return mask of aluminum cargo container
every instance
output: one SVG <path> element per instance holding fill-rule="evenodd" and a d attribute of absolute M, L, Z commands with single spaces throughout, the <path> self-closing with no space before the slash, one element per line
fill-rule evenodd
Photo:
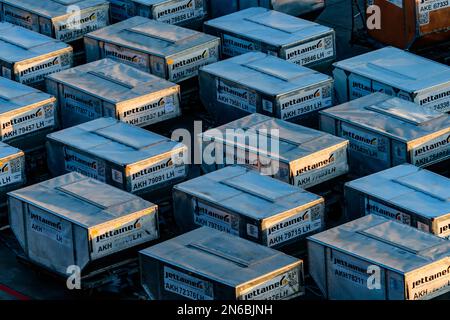
<path fill-rule="evenodd" d="M 324 198 L 269 177 L 263 176 L 252 170 L 239 166 L 230 166 L 220 170 L 177 185 L 173 189 L 174 213 L 175 219 L 180 228 L 184 232 L 203 226 L 226 232 L 269 247 L 280 249 L 292 244 L 297 244 L 308 235 L 324 230 L 325 225 L 324 208 Z"/>
<path fill-rule="evenodd" d="M 253 114 L 214 129 L 209 130 L 199 135 L 199 145 L 203 146 L 202 150 L 203 162 L 202 169 L 206 172 L 211 172 L 231 164 L 240 164 L 287 183 L 304 188 L 308 188 L 348 173 L 347 155 L 348 141 L 323 132 L 259 114 Z"/>
<path fill-rule="evenodd" d="M 186 159 L 188 148 L 184 145 L 159 135 L 112 118 L 101 118 L 47 135 L 47 145 L 48 161 L 50 172 L 55 176 L 73 171 L 78 172 L 129 192 L 137 194 L 148 194 L 173 185 L 185 179 L 187 175 L 188 167 Z"/>
<path fill-rule="evenodd" d="M 0 77 L 0 140 L 27 152 L 39 145 L 44 145 L 46 135 L 55 130 L 58 126 L 56 106 L 56 100 L 53 96 L 22 84 Z"/>
<path fill-rule="evenodd" d="M 216 123 L 222 124 L 256 112 L 282 119 L 304 124 L 317 124 L 318 110 L 333 106 L 333 78 L 307 68 L 295 65 L 284 60 L 259 52 L 251 52 L 203 67 L 199 70 L 200 96 L 204 106 L 215 119 Z"/>
<path fill-rule="evenodd" d="M 177 117 L 181 115 L 180 102 L 180 87 L 175 84 L 122 63 L 109 59 L 103 59 L 94 62 L 51 75 L 47 79 L 47 92 L 51 93 L 58 98 L 62 127 L 66 128 L 104 116 L 111 117 L 141 127 L 146 126 Z"/>
<path fill-rule="evenodd" d="M 381 92 L 413 102 L 425 108 L 433 109 L 442 112 L 450 112 L 450 67 L 393 47 L 384 48 L 341 61 L 335 63 L 333 74 L 335 81 L 335 91 L 340 104 L 375 92 Z"/>
<path fill-rule="evenodd" d="M 328 299 L 341 300 L 421 300 L 431 299 L 450 291 L 450 241 L 440 238 L 436 236 L 376 215 L 369 215 L 338 227 L 312 236 L 308 238 L 309 270 L 312 277 L 322 292 Z"/>
<path fill-rule="evenodd" d="M 25 84 L 39 87 L 43 87 L 46 75 L 70 68 L 73 63 L 73 51 L 72 47 L 64 43 L 40 34 L 6 22 L 0 22 L 0 76 Z"/>
<path fill-rule="evenodd" d="M 412 46 L 417 47 L 445 41 L 450 38 L 450 2 L 447 0 L 379 0 L 366 0 L 366 6 L 377 5 L 380 9 L 381 29 L 376 29 L 368 30 L 369 35 L 381 42 L 403 48 L 408 49 Z"/>
<path fill-rule="evenodd" d="M 109 24 L 109 2 L 104 0 L 21 0 L 1 0 L 3 3 L 3 15 L 4 21 L 9 22 L 48 36 L 64 42 L 71 42 L 82 38 L 85 34 L 106 26 Z"/>
<path fill-rule="evenodd" d="M 320 122 L 321 130 L 349 140 L 350 144 L 349 151 L 349 161 L 351 173 L 361 176 L 383 170 L 404 163 L 410 163 L 420 167 L 426 167 L 450 158 L 450 115 L 423 108 L 412 103 L 380 93 L 376 93 L 320 112 Z"/>
<path fill-rule="evenodd" d="M 117 21 L 122 21 L 137 15 L 170 24 L 197 28 L 201 26 L 207 14 L 207 0 L 110 0 L 111 4 L 111 11 L 113 19 Z"/>
<path fill-rule="evenodd" d="M 303 261 L 284 254 L 273 249 L 262 246 L 236 236 L 204 227 L 140 251 L 141 283 L 151 299 L 163 300 L 288 300 L 304 294 Z"/>
<path fill-rule="evenodd" d="M 247 9 L 205 22 L 204 27 L 205 32 L 221 38 L 222 42 L 221 53 L 223 57 L 230 57 L 253 51 L 260 51 L 273 55 L 296 64 L 312 67 L 328 67 L 336 57 L 335 42 L 335 33 L 333 29 L 316 23 L 298 18 L 272 10 L 257 7 Z"/>
<path fill-rule="evenodd" d="M 8 193 L 8 205 L 11 228 L 18 240 L 28 259 L 60 275 L 67 276 L 66 270 L 69 266 L 76 265 L 83 271 L 90 263 L 159 238 L 157 215 L 157 206 L 140 198 L 77 173 L 71 173 L 28 187 Z"/>
<path fill-rule="evenodd" d="M 176 83 L 197 76 L 200 67 L 217 61 L 220 39 L 203 33 L 141 17 L 134 17 L 91 33 L 85 37 L 85 43 L 88 63 L 103 58 L 111 58 L 131 65 L 139 69 Z"/>
<path fill-rule="evenodd" d="M 25 162 L 25 155 L 23 151 L 2 142 L 0 142 L 0 201 L 4 202 L 6 199 L 6 193 L 12 190 L 18 189 L 26 183 Z"/>
<path fill-rule="evenodd" d="M 443 238 L 450 238 L 450 179 L 444 177 L 430 171 L 408 164 L 405 164 L 349 182 L 345 186 L 346 216 L 350 219 L 355 219 L 364 215 L 375 214 L 416 228 L 423 231 L 432 233 Z"/>
<path fill-rule="evenodd" d="M 317 11 L 325 8 L 325 0 L 300 0 L 302 1 L 294 0 L 209 0 L 210 11 L 210 15 L 214 18 L 229 14 L 241 10 L 252 7 L 263 7 L 295 16 L 301 15 Z"/>

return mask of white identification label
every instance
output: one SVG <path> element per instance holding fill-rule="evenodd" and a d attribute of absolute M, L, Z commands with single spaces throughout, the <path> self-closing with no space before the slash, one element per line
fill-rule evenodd
<path fill-rule="evenodd" d="M 4 187 L 11 184 L 18 183 L 23 181 L 22 172 L 22 165 L 21 158 L 15 158 L 17 159 L 13 159 L 6 162 L 0 162 L 0 187 Z"/>
<path fill-rule="evenodd" d="M 37 19 L 29 12 L 16 8 L 9 6 L 5 4 L 3 10 L 3 21 L 11 23 L 17 25 L 36 32 L 39 32 L 39 24 L 35 23 Z"/>
<path fill-rule="evenodd" d="M 450 131 L 444 135 L 438 137 L 428 141 L 425 143 L 414 148 L 410 151 L 411 159 L 411 163 L 417 166 L 421 167 L 437 161 L 443 159 L 450 157 Z"/>
<path fill-rule="evenodd" d="M 54 215 L 51 215 L 46 212 L 36 208 L 32 206 L 28 206 L 28 219 L 29 231 L 36 233 L 42 236 L 46 237 L 59 244 L 63 246 L 70 247 L 73 245 L 72 236 L 72 232 L 71 223 L 60 218 Z"/>
<path fill-rule="evenodd" d="M 408 299 L 411 300 L 424 300 L 431 299 L 437 296 L 441 295 L 450 290 L 450 263 L 449 259 L 445 259 L 444 261 L 438 262 L 424 268 L 416 271 L 411 274 L 406 276 L 406 280 Z"/>
<path fill-rule="evenodd" d="M 430 23 L 430 13 L 434 11 L 441 10 L 445 9 L 450 7 L 450 0 L 419 0 L 417 1 L 418 9 L 418 15 L 419 24 L 422 25 L 426 25 Z"/>
<path fill-rule="evenodd" d="M 324 108 L 332 106 L 332 95 L 331 97 L 332 87 L 329 85 L 321 88 L 317 88 L 306 90 L 304 90 L 296 95 L 287 97 L 280 99 L 281 119 L 285 120 L 295 118 L 299 116 L 313 112 Z"/>
<path fill-rule="evenodd" d="M 239 236 L 239 216 L 232 214 L 206 204 L 196 199 L 192 199 L 193 206 L 194 210 L 193 216 L 195 224 L 199 226 L 205 226 L 224 232 L 232 234 Z"/>
<path fill-rule="evenodd" d="M 183 56 L 172 59 L 167 59 L 168 68 L 169 72 L 169 81 L 178 82 L 198 75 L 198 71 L 200 67 L 207 65 L 214 62 L 217 62 L 218 58 L 217 47 L 208 47 Z"/>
<path fill-rule="evenodd" d="M 141 127 L 156 123 L 165 119 L 176 111 L 174 104 L 174 100 L 172 96 L 167 96 L 139 105 L 134 105 L 130 108 L 125 108 L 127 109 L 121 111 L 119 117 L 121 121 Z"/>
<path fill-rule="evenodd" d="M 365 214 L 368 215 L 373 214 L 381 216 L 387 218 L 391 220 L 395 220 L 402 223 L 407 225 L 411 225 L 411 217 L 410 215 L 388 206 L 381 203 L 372 199 L 365 198 Z"/>
<path fill-rule="evenodd" d="M 107 26 L 108 20 L 109 11 L 107 8 L 103 9 L 97 9 L 92 9 L 82 10 L 77 14 L 71 15 L 66 19 L 58 20 L 54 22 L 55 34 L 56 39 L 66 42 L 70 42 L 82 38 L 86 34 Z"/>
<path fill-rule="evenodd" d="M 342 132 L 341 137 L 350 141 L 350 150 L 364 155 L 365 156 L 383 161 L 388 161 L 389 157 L 389 140 L 381 135 L 375 134 L 368 131 L 363 131 L 362 129 L 358 129 L 353 126 L 344 123 L 343 122 L 341 126 Z"/>
<path fill-rule="evenodd" d="M 324 205 L 318 205 L 300 212 L 282 221 L 279 221 L 274 224 L 268 226 L 263 232 L 267 242 L 266 245 L 269 247 L 277 246 L 294 239 L 299 239 L 312 232 L 321 229 L 322 225 L 321 218 L 323 215 L 324 209 Z"/>
<path fill-rule="evenodd" d="M 303 188 L 307 188 L 324 182 L 348 172 L 347 153 L 347 146 L 333 151 L 328 151 L 322 152 L 295 162 L 290 170 L 294 181 L 294 185 Z"/>
<path fill-rule="evenodd" d="M 429 92 L 425 94 L 420 94 L 415 97 L 414 102 L 420 105 L 443 113 L 450 112 L 450 88 L 448 87 L 436 92 Z"/>
<path fill-rule="evenodd" d="M 440 237 L 449 239 L 450 237 L 450 219 L 446 218 L 448 219 L 440 219 L 436 224 L 436 231 L 438 236 Z"/>
<path fill-rule="evenodd" d="M 102 227 L 90 229 L 90 239 L 92 247 L 91 258 L 96 259 L 106 256 L 157 238 L 158 236 L 154 214 L 146 214 L 142 216 L 128 221 L 119 220 L 114 221 L 110 224 Z"/>
<path fill-rule="evenodd" d="M 288 299 L 292 296 L 297 294 L 300 290 L 300 272 L 298 268 L 295 268 L 273 278 L 265 282 L 254 287 L 252 287 L 242 292 L 238 298 L 240 300 L 281 300 Z"/>
<path fill-rule="evenodd" d="M 47 105 L 38 107 L 28 111 L 10 116 L 6 116 L 0 117 L 1 135 L 1 140 L 6 141 L 43 129 L 55 126 L 55 112 L 53 103 Z"/>
<path fill-rule="evenodd" d="M 330 35 L 323 38 L 306 43 L 286 50 L 286 60 L 295 63 L 299 65 L 307 65 L 318 62 L 331 57 L 334 55 L 334 44 L 333 37 L 334 36 Z"/>
<path fill-rule="evenodd" d="M 213 285 L 211 282 L 204 280 L 198 278 L 165 266 L 164 269 L 164 289 L 168 291 L 192 300 L 214 300 L 214 296 Z"/>
<path fill-rule="evenodd" d="M 168 158 L 156 163 L 150 165 L 145 167 L 140 166 L 132 169 L 130 173 L 131 177 L 131 192 L 134 192 L 151 187 L 177 179 L 186 175 L 186 167 L 183 163 L 179 161 L 175 161 L 171 158 Z"/>
<path fill-rule="evenodd" d="M 113 59 L 120 62 L 130 65 L 139 69 L 146 72 L 150 72 L 150 60 L 148 54 L 138 52 L 127 48 L 123 48 L 109 43 L 104 43 L 104 57 Z"/>
<path fill-rule="evenodd" d="M 372 87 L 372 82 L 370 79 L 354 74 L 350 74 L 348 80 L 350 99 L 351 100 L 357 99 L 370 94 L 374 93 L 375 91 Z"/>
<path fill-rule="evenodd" d="M 367 286 L 367 282 L 369 275 L 367 272 L 370 264 L 364 261 L 359 260 L 347 255 L 340 253 L 336 251 L 332 251 L 332 255 L 330 258 L 329 265 L 331 270 L 330 275 L 334 278 L 330 278 L 331 282 L 335 280 L 345 284 L 345 288 L 348 290 L 354 285 L 365 288 L 368 290 Z M 334 285 L 337 286 L 338 284 Z"/>
<path fill-rule="evenodd" d="M 66 86 L 65 85 L 63 89 L 64 105 L 63 110 L 61 110 L 63 117 L 63 123 L 66 118 L 71 120 L 74 114 L 78 116 L 87 120 L 91 120 L 96 119 L 102 117 L 102 104 L 101 100 L 85 94 L 77 90 L 72 89 Z"/>
<path fill-rule="evenodd" d="M 64 147 L 65 170 L 69 172 L 77 172 L 82 174 L 88 177 L 93 178 L 100 181 L 105 182 L 105 165 L 104 161 L 97 160 L 90 157 Z"/>
<path fill-rule="evenodd" d="M 40 60 L 29 63 L 22 63 L 16 64 L 15 69 L 15 73 L 16 81 L 25 84 L 32 84 L 38 82 L 43 81 L 47 75 L 61 71 L 70 68 L 70 58 L 68 53 L 63 55 L 48 58 L 44 60 Z"/>
<path fill-rule="evenodd" d="M 224 104 L 237 108 L 250 113 L 256 113 L 256 93 L 250 91 L 246 89 L 227 84 L 219 79 L 217 79 L 216 83 L 217 101 Z"/>
<path fill-rule="evenodd" d="M 254 51 L 259 51 L 261 47 L 253 42 L 235 37 L 227 34 L 223 34 L 222 37 L 223 38 L 222 45 L 222 54 L 228 56 L 232 57 L 240 55 L 246 53 Z"/>
<path fill-rule="evenodd" d="M 203 7 L 200 2 L 198 6 L 195 0 L 181 0 L 183 1 L 168 2 L 170 3 L 154 6 L 153 13 L 153 18 L 158 21 L 171 24 L 178 24 L 190 20 L 203 17 L 204 13 Z"/>

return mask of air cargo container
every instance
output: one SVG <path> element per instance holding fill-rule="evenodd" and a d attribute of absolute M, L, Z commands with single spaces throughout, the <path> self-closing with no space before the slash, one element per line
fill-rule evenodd
<path fill-rule="evenodd" d="M 27 152 L 39 145 L 43 145 L 47 134 L 53 131 L 58 127 L 56 105 L 56 100 L 53 96 L 22 84 L 0 77 L 0 137 L 2 141 Z"/>
<path fill-rule="evenodd" d="M 217 61 L 220 40 L 216 37 L 192 30 L 137 16 L 91 33 L 85 37 L 85 43 L 88 62 L 106 58 L 114 59 L 173 82 L 177 83 L 197 76 L 200 67 Z"/>
<path fill-rule="evenodd" d="M 335 33 L 333 29 L 316 23 L 264 8 L 250 8 L 205 22 L 204 27 L 205 32 L 221 38 L 222 43 L 221 52 L 223 58 L 230 57 L 253 51 L 260 51 L 300 65 L 316 68 L 328 67 L 336 57 L 335 42 Z"/>
<path fill-rule="evenodd" d="M 429 109 L 425 109 L 413 103 L 381 93 L 376 93 L 347 103 L 324 110 L 320 112 L 320 120 L 321 130 L 341 137 L 350 141 L 349 154 L 349 161 L 351 173 L 360 176 L 383 170 L 404 163 L 409 163 L 421 167 L 426 167 L 436 163 L 440 163 L 450 158 L 450 115 Z"/>
<path fill-rule="evenodd" d="M 199 135 L 199 145 L 202 145 L 202 169 L 206 172 L 211 172 L 232 164 L 239 164 L 273 177 L 284 182 L 303 188 L 308 188 L 347 174 L 348 170 L 347 156 L 348 140 L 343 139 L 323 132 L 259 114 L 253 114 L 222 126 L 207 131 Z"/>
<path fill-rule="evenodd" d="M 346 215 L 349 219 L 354 219 L 364 215 L 375 214 L 414 227 L 423 231 L 432 233 L 440 237 L 449 239 L 450 235 L 450 179 L 427 170 L 409 164 L 405 164 L 349 182 L 345 185 Z"/>
<path fill-rule="evenodd" d="M 437 297 L 450 291 L 450 241 L 438 237 L 403 224 L 375 215 L 369 215 L 338 227 L 312 236 L 308 238 L 309 270 L 312 277 L 321 291 L 328 299 L 339 300 L 427 300 Z"/>
<path fill-rule="evenodd" d="M 70 68 L 73 63 L 73 51 L 72 47 L 62 42 L 12 24 L 5 22 L 0 22 L 0 76 L 28 85 L 43 88 L 46 75 Z"/>
<path fill-rule="evenodd" d="M 80 267 L 82 271 L 94 262 L 101 259 L 159 238 L 157 215 L 157 206 L 138 197 L 77 173 L 70 173 L 47 181 L 9 193 L 8 198 L 9 219 L 13 231 L 27 258 L 33 262 L 59 275 L 67 276 L 67 267 L 75 265 Z"/>
<path fill-rule="evenodd" d="M 180 87 L 175 84 L 122 63 L 109 59 L 104 59 L 61 72 L 47 77 L 47 92 L 51 93 L 58 98 L 62 127 L 66 128 L 104 116 L 116 118 L 122 121 L 141 127 L 146 126 L 177 117 L 181 115 L 180 102 Z"/>
<path fill-rule="evenodd" d="M 26 183 L 25 162 L 25 155 L 23 151 L 2 142 L 0 142 L 0 201 L 4 203 L 6 199 L 6 193 L 12 190 L 17 189 L 21 187 Z"/>
<path fill-rule="evenodd" d="M 231 166 L 180 184 L 175 186 L 173 191 L 174 213 L 177 223 L 182 231 L 188 231 L 203 226 L 229 233 L 272 248 L 283 249 L 292 244 L 299 246 L 299 242 L 311 234 L 324 230 L 325 224 L 324 211 L 325 207 L 323 198 L 319 196 L 269 177 L 263 176 L 252 170 L 239 166 Z"/>
<path fill-rule="evenodd" d="M 280 252 L 232 235 L 205 227 L 203 227 L 151 247 L 140 251 L 141 282 L 150 299 L 161 300 L 288 300 L 304 294 L 303 261 L 284 254 Z"/>
<path fill-rule="evenodd" d="M 335 90 L 338 102 L 343 103 L 376 92 L 381 92 L 413 102 L 423 107 L 442 112 L 450 112 L 450 67 L 393 47 L 384 48 L 341 61 L 335 63 L 333 73 L 335 81 Z"/>
<path fill-rule="evenodd" d="M 1 0 L 3 3 L 3 17 L 4 21 L 9 22 L 62 41 L 67 42 L 72 42 L 76 40 L 82 39 L 85 34 L 106 26 L 109 24 L 109 2 L 105 0 L 22 0 L 18 1 L 14 0 Z"/>
<path fill-rule="evenodd" d="M 209 0 L 210 15 L 214 18 L 229 14 L 241 10 L 252 7 L 262 7 L 275 10 L 281 12 L 295 16 L 307 14 L 325 9 L 325 0 L 304 0 L 300 1 L 296 0 Z"/>
<path fill-rule="evenodd" d="M 429 45 L 450 39 L 450 3 L 446 0 L 366 0 L 366 6 L 377 5 L 380 9 L 381 29 L 368 29 L 369 35 L 383 43 L 406 49 L 413 47 Z"/>
<path fill-rule="evenodd" d="M 55 176 L 74 171 L 135 194 L 149 195 L 164 189 L 184 180 L 188 174 L 187 153 L 187 146 L 138 127 L 120 121 L 112 118 L 100 118 L 95 120 L 47 135 L 47 143 L 48 163 L 50 171 Z"/>
<path fill-rule="evenodd" d="M 111 4 L 111 10 L 112 16 L 115 21 L 120 21 L 125 20 L 134 16 L 141 16 L 170 24 L 183 26 L 193 28 L 200 28 L 207 15 L 207 0 L 110 0 Z"/>
<path fill-rule="evenodd" d="M 199 70 L 200 96 L 202 101 L 209 113 L 213 115 L 216 123 L 221 124 L 238 119 L 251 113 L 257 112 L 285 120 L 317 127 L 318 110 L 333 106 L 333 79 L 328 76 L 304 67 L 298 66 L 273 56 L 258 52 L 251 52 L 203 67 Z"/>

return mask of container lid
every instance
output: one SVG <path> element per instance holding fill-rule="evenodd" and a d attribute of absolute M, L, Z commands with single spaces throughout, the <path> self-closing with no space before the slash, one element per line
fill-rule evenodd
<path fill-rule="evenodd" d="M 72 87 L 105 101 L 115 104 L 147 95 L 178 86 L 175 84 L 125 64 L 109 59 L 104 59 L 73 68 L 56 73 L 47 76 L 49 79 Z"/>
<path fill-rule="evenodd" d="M 187 148 L 182 144 L 174 141 L 157 134 L 112 118 L 101 118 L 88 122 L 47 135 L 48 141 L 55 141 L 67 146 L 78 149 L 100 158 L 117 164 L 122 166 L 131 165 L 141 161 L 147 160 L 165 153 L 171 153 Z"/>
<path fill-rule="evenodd" d="M 333 82 L 332 78 L 328 76 L 304 67 L 297 65 L 276 57 L 259 52 L 251 52 L 239 56 L 228 59 L 202 67 L 201 70 L 222 79 L 233 81 L 246 87 L 274 96 L 285 94 L 325 82 Z"/>
<path fill-rule="evenodd" d="M 67 44 L 36 32 L 5 22 L 0 22 L 0 60 L 2 60 L 10 63 L 14 63 L 36 58 L 57 51 L 65 49 L 72 51 L 71 47 Z"/>
<path fill-rule="evenodd" d="M 341 69 L 381 82 L 408 92 L 414 92 L 432 87 L 441 84 L 450 82 L 450 67 L 439 63 L 393 47 L 386 47 L 381 49 L 367 53 L 345 60 L 334 63 L 335 67 Z"/>
<path fill-rule="evenodd" d="M 343 225 L 309 237 L 308 240 L 354 256 L 358 258 L 369 262 L 403 274 L 423 267 L 439 260 L 450 257 L 450 243 L 449 241 L 400 223 L 381 217 L 373 215 L 369 215 Z"/>
<path fill-rule="evenodd" d="M 211 20 L 205 22 L 205 25 L 266 43 L 276 46 L 285 46 L 302 42 L 307 41 L 311 38 L 319 36 L 334 31 L 331 28 L 306 20 L 276 11 L 260 7 L 253 7 Z"/>
<path fill-rule="evenodd" d="M 323 114 L 346 122 L 355 124 L 371 131 L 386 135 L 401 141 L 408 142 L 445 130 L 450 131 L 450 115 L 422 107 L 413 103 L 399 98 L 393 97 L 378 92 L 334 107 L 319 111 Z"/>
<path fill-rule="evenodd" d="M 306 208 L 316 205 L 324 201 L 321 197 L 306 191 L 269 177 L 260 174 L 256 172 L 241 166 L 229 166 L 217 171 L 177 185 L 176 189 L 191 195 L 201 200 L 207 201 L 218 206 L 240 214 L 257 220 L 261 220 L 285 213 L 291 210 Z"/>
<path fill-rule="evenodd" d="M 45 211 L 49 211 L 58 216 L 82 227 L 89 228 L 122 217 L 151 209 L 156 210 L 157 206 L 136 196 L 119 189 L 82 175 L 78 173 L 72 172 L 47 181 L 8 193 L 8 195 L 35 206 Z"/>
<path fill-rule="evenodd" d="M 107 0 L 38 0 L 40 1 L 32 0 L 22 0 L 18 1 L 14 0 L 2 0 L 3 3 L 13 6 L 49 19 L 57 18 L 68 14 L 68 7 L 74 5 L 78 7 L 82 10 L 88 8 L 101 5 L 109 5 Z"/>
<path fill-rule="evenodd" d="M 0 77 L 0 115 L 11 111 L 37 104 L 53 101 L 55 101 L 54 97 L 46 93 L 40 91 L 36 89 L 19 83 L 2 77 Z"/>
<path fill-rule="evenodd" d="M 234 287 L 267 275 L 300 262 L 301 261 L 277 251 L 232 235 L 206 227 L 202 227 L 172 239 L 140 251 L 140 254 L 154 258 L 163 262 L 200 275 L 212 280 Z"/>
<path fill-rule="evenodd" d="M 203 133 L 204 139 L 208 138 L 223 142 L 228 145 L 235 145 L 241 148 L 257 151 L 262 155 L 285 162 L 290 162 L 308 156 L 325 149 L 332 147 L 340 147 L 346 145 L 349 141 L 324 132 L 312 129 L 271 117 L 255 113 Z M 267 150 L 262 149 L 253 150 L 251 147 L 250 138 L 259 135 L 259 139 L 267 135 Z M 277 133 L 279 136 L 279 147 L 275 148 L 270 141 L 271 137 L 278 140 Z M 234 129 L 234 135 L 228 137 L 226 133 L 228 129 Z M 222 137 L 219 137 L 214 133 L 218 130 L 222 133 Z"/>
<path fill-rule="evenodd" d="M 11 146 L 5 143 L 1 142 L 0 143 L 0 160 L 3 159 L 13 156 L 19 156 L 24 155 L 23 151 L 22 151 L 19 149 Z"/>
<path fill-rule="evenodd" d="M 409 164 L 405 164 L 393 168 L 370 175 L 347 183 L 346 186 L 359 191 L 370 196 L 378 198 L 396 206 L 403 208 L 409 212 L 413 212 L 420 216 L 428 218 L 436 218 L 450 214 L 450 179 L 427 170 Z"/>
<path fill-rule="evenodd" d="M 95 31 L 88 34 L 87 37 L 125 47 L 165 58 L 165 57 L 180 53 L 184 51 L 212 41 L 218 41 L 220 40 L 216 37 L 192 30 L 138 16 L 126 20 Z"/>

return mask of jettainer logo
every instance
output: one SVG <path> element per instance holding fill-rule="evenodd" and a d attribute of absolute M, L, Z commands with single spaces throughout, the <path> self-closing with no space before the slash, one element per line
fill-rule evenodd
<path fill-rule="evenodd" d="M 287 102 L 282 104 L 282 110 L 283 110 L 291 106 L 293 106 L 307 102 L 316 98 L 320 98 L 321 96 L 321 89 L 317 89 L 314 93 L 311 94 L 300 98 L 296 98 L 291 100 Z"/>
<path fill-rule="evenodd" d="M 424 153 L 430 152 L 434 150 L 450 144 L 450 135 L 445 138 L 432 144 L 426 145 L 415 150 L 414 154 L 416 155 L 414 156 L 419 156 L 423 154 Z"/>
<path fill-rule="evenodd" d="M 135 230 L 139 230 L 142 226 L 140 222 L 140 220 L 136 220 L 134 223 L 127 226 L 122 227 L 112 230 L 106 232 L 97 236 L 96 237 L 96 242 L 99 242 L 105 240 L 109 238 L 115 237 Z"/>
<path fill-rule="evenodd" d="M 3 130 L 10 127 L 20 124 L 24 122 L 30 121 L 43 116 L 43 113 L 42 108 L 39 108 L 36 112 L 19 117 L 15 118 L 11 118 L 9 121 L 2 123 L 2 128 Z"/>
<path fill-rule="evenodd" d="M 187 2 L 187 3 L 179 5 L 175 7 L 169 8 L 158 13 L 157 17 L 158 19 L 168 15 L 172 15 L 177 14 L 182 11 L 192 9 L 194 5 L 193 0 L 191 0 Z"/>
<path fill-rule="evenodd" d="M 321 38 L 321 40 L 314 44 L 310 46 L 297 50 L 291 52 L 287 55 L 287 59 L 290 60 L 295 58 L 300 55 L 323 48 L 324 44 L 324 42 Z"/>

